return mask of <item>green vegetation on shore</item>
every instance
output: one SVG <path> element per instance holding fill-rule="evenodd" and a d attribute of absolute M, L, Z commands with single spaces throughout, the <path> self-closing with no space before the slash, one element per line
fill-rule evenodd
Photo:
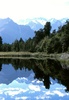
<path fill-rule="evenodd" d="M 33 52 L 35 53 L 27 52 L 0 52 L 0 58 L 11 58 L 24 59 L 31 59 L 29 58 L 38 59 L 44 59 L 48 58 L 53 59 L 57 59 L 62 61 L 66 61 L 69 62 L 69 54 L 68 53 L 54 54 L 46 54 L 46 52 Z"/>
<path fill-rule="evenodd" d="M 21 40 L 16 40 L 11 44 L 3 43 L 1 36 L 0 39 L 0 56 L 8 56 L 6 55 L 11 56 L 18 56 L 16 55 L 20 56 L 25 55 L 30 56 L 34 55 L 33 56 L 37 55 L 35 56 L 49 56 L 47 55 L 52 56 L 57 54 L 61 55 L 58 53 L 65 53 L 65 52 L 69 53 L 69 22 L 68 19 L 64 25 L 59 27 L 58 30 L 53 30 L 53 32 L 51 32 L 51 26 L 50 22 L 46 22 L 46 24 L 45 24 L 43 29 L 39 29 L 38 31 L 35 31 L 35 36 L 31 39 L 30 37 L 29 39 L 25 41 L 21 38 L 19 39 Z M 5 53 L 3 55 L 3 52 L 7 52 Z M 33 52 L 35 53 L 32 53 Z"/>

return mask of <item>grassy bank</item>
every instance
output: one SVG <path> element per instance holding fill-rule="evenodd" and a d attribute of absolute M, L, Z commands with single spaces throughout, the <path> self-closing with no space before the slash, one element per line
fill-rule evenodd
<path fill-rule="evenodd" d="M 50 58 L 54 58 L 62 60 L 69 60 L 69 54 L 68 53 L 54 54 L 47 54 L 44 52 L 37 52 L 33 53 L 29 52 L 0 52 L 0 58 L 5 57 L 16 57 L 14 58 L 19 57 L 26 57 L 24 58 L 29 57 L 43 58 L 50 57 Z"/>

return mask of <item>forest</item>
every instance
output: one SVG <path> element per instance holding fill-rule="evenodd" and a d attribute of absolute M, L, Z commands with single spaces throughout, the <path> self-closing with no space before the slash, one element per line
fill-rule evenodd
<path fill-rule="evenodd" d="M 3 43 L 2 37 L 0 35 L 0 51 L 7 52 L 11 51 L 20 52 L 25 52 L 23 51 L 27 52 L 25 51 L 30 52 L 46 52 L 47 54 L 52 53 L 60 53 L 69 52 L 69 20 L 67 20 L 63 26 L 58 27 L 58 30 L 53 30 L 51 33 L 51 24 L 50 22 L 46 22 L 46 24 L 45 24 L 43 29 L 39 29 L 38 31 L 35 31 L 35 36 L 32 38 L 27 39 L 29 40 L 24 41 L 21 36 L 20 40 L 16 40 L 11 44 Z"/>

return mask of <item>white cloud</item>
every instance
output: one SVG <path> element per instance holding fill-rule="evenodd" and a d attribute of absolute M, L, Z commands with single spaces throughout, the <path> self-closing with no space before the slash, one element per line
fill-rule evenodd
<path fill-rule="evenodd" d="M 3 94 L 3 92 L 4 91 L 0 90 L 0 94 Z"/>
<path fill-rule="evenodd" d="M 56 90 L 52 92 L 55 94 L 56 94 L 61 97 L 65 96 L 66 94 Z"/>
<path fill-rule="evenodd" d="M 63 87 L 59 87 L 61 88 L 56 88 L 56 90 L 65 90 L 67 88 Z"/>
<path fill-rule="evenodd" d="M 69 95 L 68 93 L 63 92 L 56 90 L 52 91 L 47 91 L 44 95 L 50 96 L 53 95 L 51 96 L 58 95 L 60 97 L 65 97 L 63 96 Z"/>
<path fill-rule="evenodd" d="M 4 95 L 14 96 L 19 94 L 24 93 L 28 91 L 28 89 L 16 88 L 6 88 L 2 90 L 2 93 L 6 94 Z"/>
<path fill-rule="evenodd" d="M 48 91 L 44 94 L 47 95 L 54 95 L 54 93 L 50 91 Z"/>
<path fill-rule="evenodd" d="M 26 82 L 20 83 L 18 82 L 16 78 L 16 80 L 12 82 L 12 83 L 8 85 L 4 85 L 4 84 L 0 86 L 1 90 L 0 91 L 0 95 L 1 99 L 0 100 L 2 100 L 2 95 L 3 93 L 5 97 L 9 97 L 8 96 L 13 99 L 18 100 L 25 100 L 30 98 L 30 100 L 31 100 L 32 95 L 33 97 L 33 98 L 38 100 L 39 98 L 39 100 L 44 99 L 42 100 L 46 99 L 44 100 L 49 99 L 52 97 L 56 96 L 57 94 L 58 98 L 66 96 L 69 96 L 69 93 L 67 93 L 63 90 L 66 88 L 62 85 L 57 84 L 57 83 L 53 85 L 51 85 L 49 90 L 44 87 L 43 85 L 39 85 L 40 83 L 41 82 L 37 80 L 33 81 L 32 82 L 31 84 L 31 80 L 29 84 L 24 83 Z M 26 80 L 26 78 L 21 78 L 21 80 Z M 18 78 L 19 80 L 20 82 L 20 78 Z M 37 85 L 34 85 L 35 84 Z"/>
<path fill-rule="evenodd" d="M 38 84 L 42 84 L 43 82 L 36 79 L 34 80 L 32 80 L 32 84 L 35 84 L 33 83 Z"/>
<path fill-rule="evenodd" d="M 37 91 L 41 91 L 40 87 L 37 85 L 30 84 L 29 87 L 30 90 Z"/>
<path fill-rule="evenodd" d="M 48 96 L 40 95 L 41 96 L 36 96 L 35 99 L 39 100 L 43 99 L 42 100 L 50 99 L 52 97 Z"/>
<path fill-rule="evenodd" d="M 35 97 L 37 100 L 39 99 L 43 99 L 43 100 L 52 98 L 53 97 L 57 95 L 59 100 L 60 97 L 69 96 L 69 93 L 61 92 L 56 90 L 52 91 L 48 91 L 50 90 L 46 91 L 43 91 L 45 92 Z"/>
<path fill-rule="evenodd" d="M 16 97 L 15 100 L 25 100 L 29 98 L 25 96 L 23 97 Z"/>

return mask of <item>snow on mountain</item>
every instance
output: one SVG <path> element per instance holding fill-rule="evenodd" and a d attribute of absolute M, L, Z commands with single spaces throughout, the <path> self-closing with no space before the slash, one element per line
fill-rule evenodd
<path fill-rule="evenodd" d="M 52 23 L 52 24 L 56 22 L 56 19 L 54 18 L 50 18 L 52 19 L 47 20 Z"/>
<path fill-rule="evenodd" d="M 67 20 L 69 19 L 69 18 L 63 18 L 59 20 L 62 21 L 60 22 L 64 24 L 66 21 Z"/>
<path fill-rule="evenodd" d="M 40 28 L 44 28 L 43 27 L 47 21 L 45 18 L 43 18 L 39 17 L 41 18 L 35 18 L 23 20 L 19 20 L 17 23 L 20 25 L 29 25 L 31 28 L 32 29 L 35 31 L 35 30 L 39 30 Z"/>
<path fill-rule="evenodd" d="M 21 25 L 25 25 L 31 22 L 36 23 L 36 24 L 39 23 L 43 25 L 46 23 L 47 19 L 43 18 L 39 17 L 41 18 L 37 18 L 27 19 L 23 20 L 23 19 L 18 21 L 17 23 Z"/>
<path fill-rule="evenodd" d="M 38 29 L 43 28 L 46 23 L 47 22 L 51 22 L 52 29 L 50 30 L 53 31 L 54 29 L 58 30 L 58 27 L 63 25 L 66 21 L 68 18 L 63 18 L 59 20 L 58 20 L 54 18 L 48 19 L 40 17 L 41 18 L 35 18 L 23 20 L 18 21 L 18 24 L 24 25 L 28 25 L 32 28 L 30 29 L 36 30 L 40 30 Z"/>
<path fill-rule="evenodd" d="M 38 23 L 43 24 L 41 25 L 45 25 L 45 24 L 47 21 L 47 19 L 43 18 L 39 17 L 41 18 L 36 18 L 32 20 L 34 20 Z"/>
<path fill-rule="evenodd" d="M 49 19 L 43 18 L 39 17 L 41 18 L 35 18 L 23 20 L 21 20 L 16 23 L 12 20 L 9 18 L 4 19 L 0 19 L 0 35 L 3 39 L 3 42 L 9 43 L 13 43 L 12 42 L 16 40 L 14 39 L 18 39 L 18 41 L 21 36 L 23 39 L 24 40 L 26 40 L 31 37 L 31 38 L 34 37 L 35 33 L 34 35 L 34 31 L 36 31 L 40 29 L 40 28 L 44 28 L 44 26 L 46 23 L 47 22 L 51 22 L 52 29 L 50 30 L 53 31 L 54 29 L 58 30 L 58 27 L 63 25 L 66 21 L 68 18 L 63 18 L 59 20 L 58 20 L 54 18 Z"/>

